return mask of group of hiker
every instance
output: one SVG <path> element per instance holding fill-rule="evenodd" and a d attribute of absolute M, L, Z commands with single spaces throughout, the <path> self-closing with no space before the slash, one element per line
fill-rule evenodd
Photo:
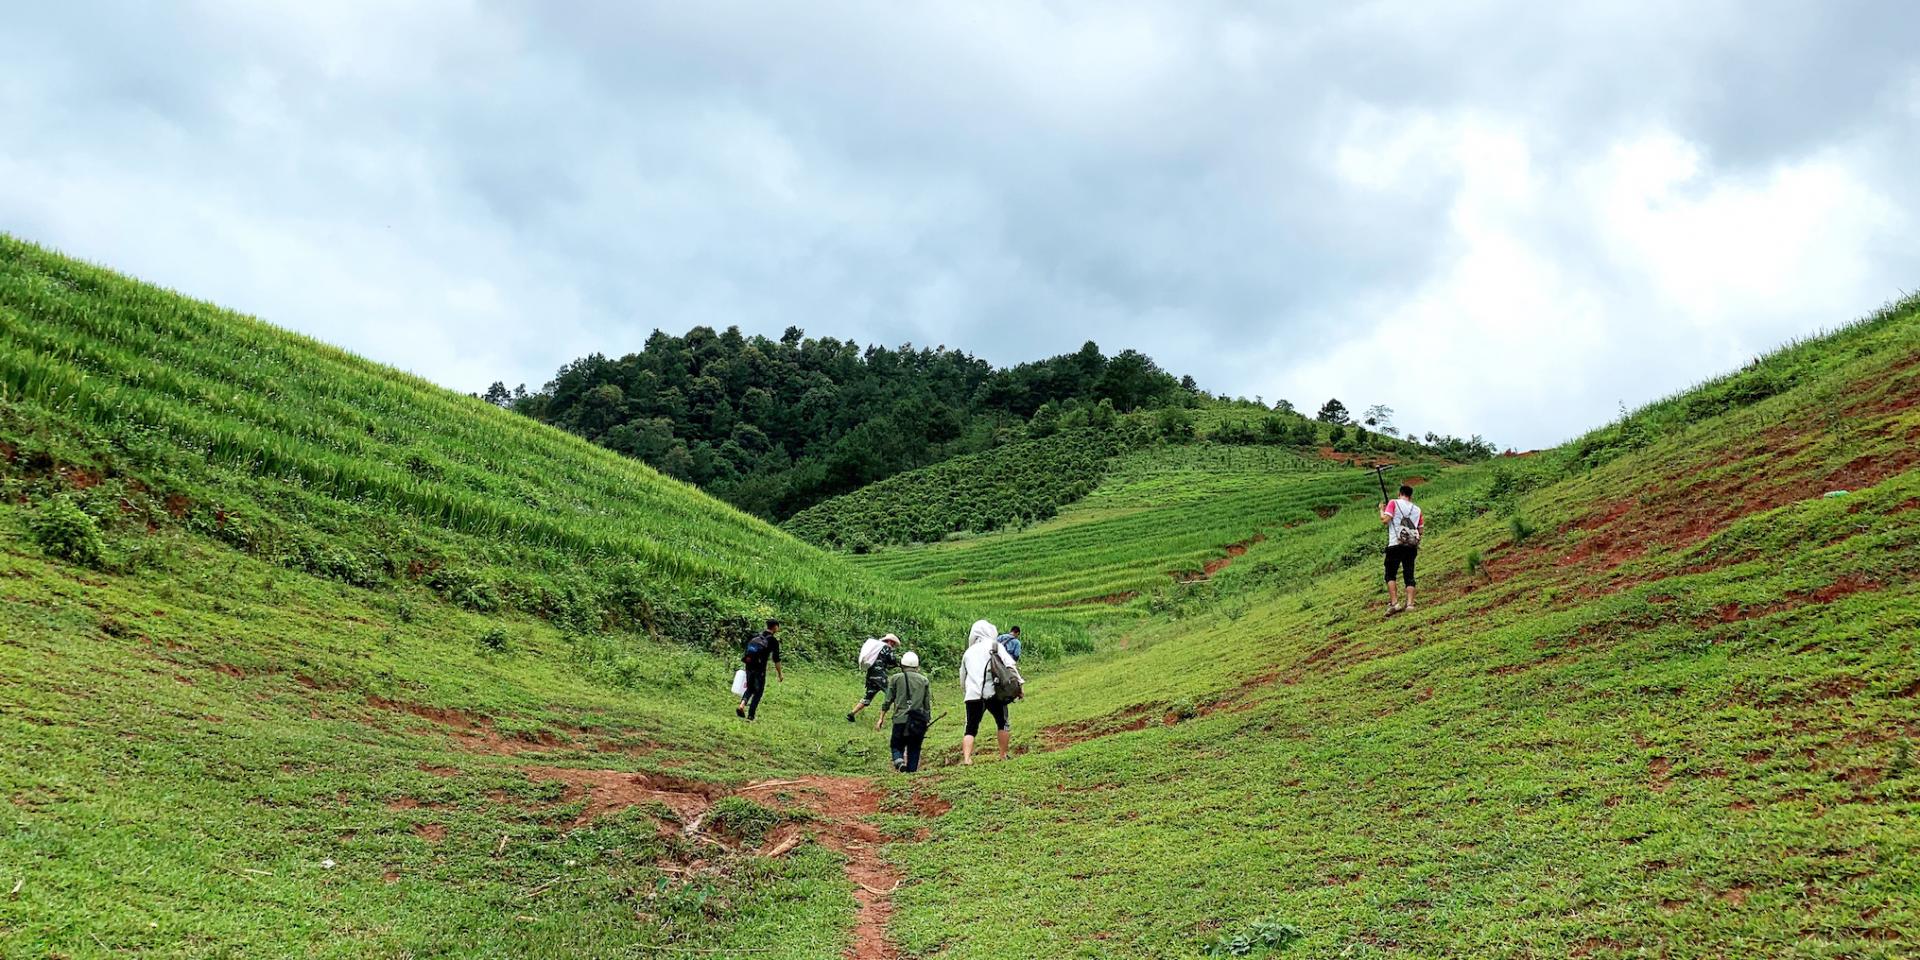
<path fill-rule="evenodd" d="M 891 719 L 890 749 L 893 768 L 903 773 L 917 772 L 926 735 L 934 722 L 931 684 L 915 651 L 900 652 L 901 640 L 892 633 L 865 641 L 857 658 L 864 679 L 864 694 L 845 716 L 850 724 L 884 692 L 874 727 L 877 732 Z M 1008 758 L 1010 742 L 1009 705 L 1024 696 L 1024 680 L 1017 669 L 1022 650 L 1019 626 L 1001 634 L 988 620 L 974 622 L 960 664 L 965 718 L 961 764 L 972 765 L 978 728 L 987 716 L 993 717 L 1000 760 Z M 736 673 L 734 693 L 741 698 L 735 714 L 749 721 L 756 719 L 770 664 L 780 680 L 779 620 L 767 620 L 765 629 L 745 644 L 742 669 Z"/>
<path fill-rule="evenodd" d="M 900 652 L 901 639 L 891 633 L 865 641 L 856 659 L 864 679 L 864 694 L 845 716 L 850 724 L 884 692 L 874 728 L 877 732 L 892 719 L 890 747 L 894 769 L 907 774 L 918 770 L 925 737 L 934 722 L 931 685 L 915 651 Z M 1000 759 L 1008 758 L 1010 736 L 1009 705 L 1024 696 L 1024 680 L 1017 669 L 1022 650 L 1019 626 L 1003 634 L 985 619 L 972 624 L 960 665 L 965 720 L 960 763 L 971 766 L 981 722 L 992 716 Z M 1423 510 L 1413 501 L 1413 486 L 1402 484 L 1398 498 L 1381 503 L 1380 517 L 1387 530 L 1385 573 L 1390 616 L 1413 609 L 1417 582 L 1415 568 L 1424 526 Z M 754 721 L 765 690 L 768 666 L 782 682 L 778 620 L 768 619 L 763 630 L 746 643 L 733 691 L 740 699 L 735 713 L 748 721 Z"/>

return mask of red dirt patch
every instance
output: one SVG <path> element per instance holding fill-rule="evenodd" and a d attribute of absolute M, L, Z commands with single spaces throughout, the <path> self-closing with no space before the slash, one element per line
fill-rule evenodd
<path fill-rule="evenodd" d="M 422 772 L 436 776 L 446 778 L 456 777 L 461 773 L 457 768 L 422 764 L 416 768 Z"/>
<path fill-rule="evenodd" d="M 952 804 L 933 794 L 916 793 L 911 796 L 909 803 L 920 816 L 931 819 L 943 816 L 952 809 Z"/>
<path fill-rule="evenodd" d="M 1060 724 L 1044 728 L 1039 733 L 1042 744 L 1041 749 L 1049 751 L 1057 750 L 1079 743 L 1119 733 L 1141 730 L 1152 724 L 1164 706 L 1160 704 L 1137 704 L 1097 718 Z"/>
<path fill-rule="evenodd" d="M 163 502 L 163 507 L 168 514 L 177 520 L 184 519 L 191 507 L 191 499 L 181 494 L 175 493 L 167 495 Z"/>
<path fill-rule="evenodd" d="M 86 490 L 98 485 L 105 479 L 100 473 L 76 467 L 61 468 L 58 472 L 62 479 L 72 488 L 76 490 Z"/>
<path fill-rule="evenodd" d="M 1648 762 L 1649 782 L 1649 788 L 1657 792 L 1665 791 L 1669 784 L 1668 778 L 1673 766 L 1673 761 L 1665 757 L 1654 757 Z"/>
<path fill-rule="evenodd" d="M 1225 548 L 1225 556 L 1209 561 L 1204 565 L 1202 575 L 1208 577 L 1230 565 L 1233 560 L 1245 554 L 1251 545 L 1263 542 L 1267 539 L 1264 534 L 1257 534 L 1247 539 L 1230 545 Z"/>
<path fill-rule="evenodd" d="M 366 698 L 367 705 L 385 710 L 413 715 L 447 728 L 456 741 L 465 748 L 481 752 L 509 755 L 535 750 L 567 746 L 570 742 L 546 730 L 506 736 L 496 731 L 491 718 L 463 710 L 388 699 L 377 695 L 371 695 Z"/>
<path fill-rule="evenodd" d="M 586 804 L 571 826 L 583 826 L 601 816 L 641 805 L 659 802 L 684 819 L 691 820 L 707 810 L 713 802 L 726 795 L 725 788 L 671 775 L 654 775 L 622 771 L 535 767 L 527 770 L 528 777 L 535 782 L 560 781 L 568 786 L 562 797 L 563 803 L 585 798 Z"/>
<path fill-rule="evenodd" d="M 1755 888 L 1750 884 L 1741 883 L 1718 893 L 1718 898 L 1725 902 L 1738 906 L 1745 903 Z"/>
<path fill-rule="evenodd" d="M 438 843 L 446 838 L 448 831 L 444 825 L 428 823 L 420 823 L 413 826 L 413 832 L 431 843 Z"/>
<path fill-rule="evenodd" d="M 216 663 L 211 667 L 217 672 L 235 679 L 245 679 L 247 675 L 245 671 L 241 668 L 231 664 L 221 663 Z"/>
<path fill-rule="evenodd" d="M 1328 519 L 1335 515 L 1341 508 L 1336 505 L 1322 505 L 1312 508 L 1313 512 L 1322 519 Z"/>

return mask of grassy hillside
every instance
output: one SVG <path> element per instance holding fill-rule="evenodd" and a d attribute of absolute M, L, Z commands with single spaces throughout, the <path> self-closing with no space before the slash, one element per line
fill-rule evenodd
<path fill-rule="evenodd" d="M 931 653 L 958 646 L 966 626 L 932 599 L 874 578 L 629 460 L 497 409 L 268 326 L 0 237 L 0 795 L 8 827 L 0 840 L 0 956 L 604 956 L 652 946 L 797 957 L 835 955 L 857 932 L 855 877 L 878 862 L 863 816 L 888 798 L 838 774 L 884 769 L 884 745 L 841 719 L 858 686 L 839 656 L 866 636 L 892 629 Z M 787 619 L 793 667 L 754 726 L 735 719 L 727 687 L 733 650 L 758 616 Z M 779 859 L 752 856 L 766 833 L 818 837 Z"/>
<path fill-rule="evenodd" d="M 955 804 L 926 842 L 899 849 L 909 877 L 896 927 L 910 952 L 947 957 L 1169 957 L 1248 948 L 1281 956 L 1910 957 L 1920 917 L 1920 775 L 1912 758 L 1920 730 L 1920 471 L 1920 302 L 1908 301 L 1872 321 L 1794 348 L 1546 454 L 1444 472 L 1423 494 L 1435 527 L 1422 551 L 1422 605 L 1411 614 L 1385 619 L 1376 558 L 1305 580 L 1250 578 L 1185 619 L 1144 624 L 1116 648 L 1036 688 L 1017 715 L 1024 756 L 942 780 L 940 793 Z M 1233 570 L 1315 527 L 1307 524 L 1257 545 Z"/>
<path fill-rule="evenodd" d="M 1180 446 L 1126 455 L 1060 517 L 1025 529 L 856 558 L 820 551 L 609 452 L 307 340 L 17 243 L 0 239 L 0 808 L 0 956 L 1024 958 L 1029 957 L 1907 957 L 1920 924 L 1920 509 L 1920 299 L 1648 407 L 1551 452 L 1466 466 L 1403 462 L 1430 516 L 1418 609 L 1384 617 L 1372 475 L 1268 446 Z M 970 619 L 1017 615 L 1033 636 L 1029 699 L 1014 708 L 1016 758 L 959 769 L 953 656 Z M 940 720 L 922 777 L 886 776 L 883 739 L 843 718 L 859 687 L 844 653 L 884 629 L 926 652 Z M 797 656 L 755 725 L 735 719 L 726 686 L 738 637 L 765 612 L 788 619 Z M 1058 658 L 1091 635 L 1078 621 L 1101 621 L 1098 652 Z"/>
<path fill-rule="evenodd" d="M 1044 612 L 1089 620 L 1139 616 L 1215 596 L 1211 581 L 1236 566 L 1233 576 L 1245 576 L 1248 566 L 1261 563 L 1260 576 L 1282 571 L 1295 576 L 1341 566 L 1372 550 L 1372 520 L 1380 489 L 1373 473 L 1279 448 L 1190 445 L 1141 450 L 1120 458 L 1095 490 L 1051 521 L 1011 533 L 855 557 L 860 566 L 897 581 L 937 591 L 960 605 L 1020 610 L 1025 617 Z M 1440 472 L 1441 464 L 1407 464 L 1394 469 L 1391 477 L 1425 479 Z M 1329 526 L 1326 518 L 1343 514 L 1349 521 Z"/>

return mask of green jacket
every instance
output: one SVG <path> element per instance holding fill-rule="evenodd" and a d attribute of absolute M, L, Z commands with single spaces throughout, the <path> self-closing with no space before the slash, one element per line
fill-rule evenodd
<path fill-rule="evenodd" d="M 931 719 L 930 681 L 916 668 L 903 668 L 889 679 L 881 711 L 893 713 L 893 725 L 904 724 L 909 713 L 918 712 L 926 719 Z"/>

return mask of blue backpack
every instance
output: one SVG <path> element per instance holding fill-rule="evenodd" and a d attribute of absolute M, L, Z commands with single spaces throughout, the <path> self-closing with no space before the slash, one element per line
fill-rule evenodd
<path fill-rule="evenodd" d="M 748 667 L 761 665 L 765 662 L 769 647 L 761 635 L 756 635 L 747 642 L 744 650 L 743 663 Z"/>

